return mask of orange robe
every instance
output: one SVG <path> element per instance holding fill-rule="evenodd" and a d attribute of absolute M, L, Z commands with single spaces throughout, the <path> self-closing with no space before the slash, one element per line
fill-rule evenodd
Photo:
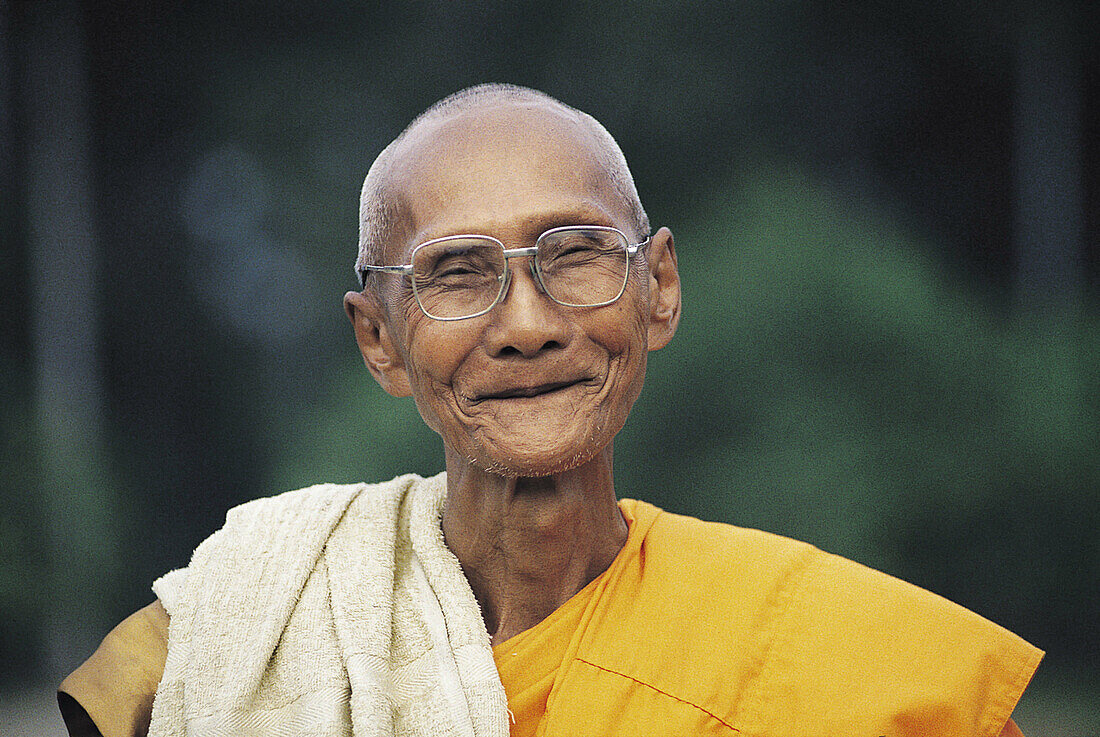
<path fill-rule="evenodd" d="M 1008 718 L 1043 654 L 1004 629 L 929 592 L 812 547 L 765 533 L 671 515 L 643 502 L 625 500 L 619 504 L 631 527 L 627 543 L 610 568 L 543 622 L 493 648 L 514 720 L 511 735 L 758 735 L 762 737 L 912 736 L 988 736 L 1020 734 Z"/>
<path fill-rule="evenodd" d="M 933 594 L 812 547 L 766 533 L 672 515 L 642 502 L 624 500 L 619 504 L 630 526 L 628 541 L 610 568 L 538 625 L 493 648 L 513 719 L 512 735 L 757 735 L 761 737 L 926 736 L 1022 737 L 1009 717 L 1042 654 L 1009 632 Z M 60 701 L 70 734 L 133 737 L 145 734 L 153 696 L 163 668 L 168 617 L 157 602 L 127 619 L 107 637 L 95 655 L 62 683 Z"/>

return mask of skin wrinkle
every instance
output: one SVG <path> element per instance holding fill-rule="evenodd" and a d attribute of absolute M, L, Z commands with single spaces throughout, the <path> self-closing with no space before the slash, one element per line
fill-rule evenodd
<path fill-rule="evenodd" d="M 598 422 L 595 430 L 583 445 L 584 450 L 578 450 L 576 454 L 559 464 L 546 467 L 540 475 L 552 475 L 573 467 L 592 458 L 600 449 L 595 446 L 595 441 L 603 428 Z M 492 472 L 507 476 L 520 476 L 511 465 L 503 462 L 495 465 L 491 464 L 486 468 Z M 473 415 L 465 415 L 469 421 L 480 429 L 487 428 L 492 418 L 486 418 Z M 605 380 L 600 386 L 596 394 L 599 399 L 604 399 L 609 392 L 609 383 Z M 576 401 L 572 409 L 572 413 L 579 411 L 581 403 Z M 614 371 L 608 370 L 603 372 L 605 377 L 612 375 Z"/>
<path fill-rule="evenodd" d="M 488 411 L 481 411 L 462 400 L 465 393 L 461 390 L 462 376 L 457 376 L 454 383 L 450 385 L 441 384 L 417 369 L 414 365 L 418 375 L 417 384 L 427 387 L 436 394 L 441 406 L 454 411 L 482 432 L 491 432 L 500 422 L 502 413 L 519 410 L 510 408 L 488 408 Z M 604 404 L 616 384 L 611 378 L 621 374 L 632 355 L 631 351 L 627 349 L 618 355 L 609 357 L 605 367 L 596 371 L 597 375 L 602 375 L 603 379 L 600 390 L 596 395 L 596 404 Z M 490 452 L 488 457 L 510 455 L 514 458 L 524 452 L 535 452 L 538 448 L 535 438 L 515 437 L 501 431 L 513 452 L 509 454 L 507 448 L 494 448 L 495 452 Z M 558 472 L 574 459 L 539 469 L 523 469 L 512 466 L 506 461 L 497 461 L 496 468 L 510 476 L 519 476 L 525 471 L 536 471 L 539 476 Z M 485 462 L 485 454 L 477 454 L 467 458 L 476 463 Z M 475 367 L 470 369 L 477 376 L 483 376 L 486 372 Z M 593 455 L 600 448 L 594 448 L 591 453 L 581 453 L 573 458 Z M 416 311 L 413 315 L 419 315 L 419 308 L 415 304 L 411 309 Z M 643 333 L 640 322 L 636 326 L 636 332 Z M 407 333 L 404 341 L 407 346 L 410 339 Z M 537 299 L 548 301 L 544 294 Z M 565 310 L 575 310 L 578 308 L 561 308 Z M 532 282 L 530 289 L 537 289 Z M 535 446 L 528 449 L 529 442 Z M 517 281 L 519 277 L 514 277 L 513 282 Z M 473 318 L 470 322 L 482 318 Z M 629 401 L 636 398 L 636 393 Z M 552 368 L 547 372 L 553 374 Z M 441 421 L 436 419 L 434 425 Z M 418 405 L 423 404 L 418 399 Z"/>
<path fill-rule="evenodd" d="M 613 304 L 591 309 L 558 305 L 542 291 L 524 258 L 512 259 L 510 289 L 490 312 L 474 318 L 443 323 L 424 316 L 405 280 L 387 274 L 373 283 L 383 288 L 348 294 L 344 300 L 367 366 L 386 390 L 398 396 L 412 396 L 425 422 L 443 437 L 449 491 L 443 517 L 444 538 L 464 569 L 494 641 L 501 641 L 539 622 L 607 568 L 626 540 L 626 525 L 618 509 L 612 474 L 613 438 L 623 426 L 644 381 L 648 351 L 665 345 L 674 331 L 679 313 L 679 286 L 670 232 L 661 228 L 633 262 L 623 296 Z M 392 242 L 384 263 L 407 263 L 412 249 L 421 242 L 448 235 L 479 233 L 500 239 L 508 248 L 530 246 L 544 230 L 561 225 L 604 225 L 634 235 L 633 210 L 609 179 L 599 142 L 582 123 L 546 102 L 498 103 L 435 118 L 410 131 L 388 151 L 390 186 L 408 214 L 404 238 Z M 560 384 L 555 390 L 522 397 L 493 396 Z"/>

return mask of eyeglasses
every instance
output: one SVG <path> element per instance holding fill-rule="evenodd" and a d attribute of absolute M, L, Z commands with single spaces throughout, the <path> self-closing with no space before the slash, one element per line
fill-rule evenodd
<path fill-rule="evenodd" d="M 368 265 L 360 267 L 360 282 L 365 283 L 367 270 L 400 274 L 409 278 L 416 301 L 427 316 L 437 320 L 450 321 L 477 317 L 490 311 L 507 293 L 511 277 L 508 260 L 514 257 L 531 257 L 530 270 L 541 288 L 555 303 L 570 307 L 598 307 L 612 304 L 623 295 L 628 280 L 631 257 L 650 243 L 650 237 L 632 245 L 623 232 L 613 227 L 584 225 L 552 228 L 540 235 L 533 247 L 506 249 L 501 241 L 490 236 L 469 234 L 448 236 L 421 243 L 412 252 L 410 264 L 392 266 Z"/>

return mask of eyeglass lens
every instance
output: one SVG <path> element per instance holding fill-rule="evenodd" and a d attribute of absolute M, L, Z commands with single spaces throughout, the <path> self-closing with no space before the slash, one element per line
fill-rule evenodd
<path fill-rule="evenodd" d="M 413 254 L 413 287 L 417 300 L 427 315 L 442 319 L 456 319 L 477 315 L 493 306 L 504 288 L 505 260 L 503 246 L 489 239 L 470 237 L 446 239 L 421 246 Z M 551 231 L 539 239 L 536 260 L 538 276 L 547 294 L 561 304 L 580 307 L 601 305 L 615 301 L 622 293 L 627 279 L 628 263 L 627 242 L 622 234 L 609 230 L 571 228 Z"/>

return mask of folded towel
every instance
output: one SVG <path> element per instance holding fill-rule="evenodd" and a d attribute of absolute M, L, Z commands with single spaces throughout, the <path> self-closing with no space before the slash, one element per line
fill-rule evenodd
<path fill-rule="evenodd" d="M 440 523 L 447 478 L 442 474 L 428 479 L 409 474 L 379 485 L 322 485 L 251 502 L 231 510 L 224 527 L 197 547 L 189 567 L 160 578 L 153 587 L 171 616 L 167 663 L 154 704 L 150 735 L 307 735 L 508 737 L 507 704 L 480 611 L 456 558 L 444 544 Z"/>

